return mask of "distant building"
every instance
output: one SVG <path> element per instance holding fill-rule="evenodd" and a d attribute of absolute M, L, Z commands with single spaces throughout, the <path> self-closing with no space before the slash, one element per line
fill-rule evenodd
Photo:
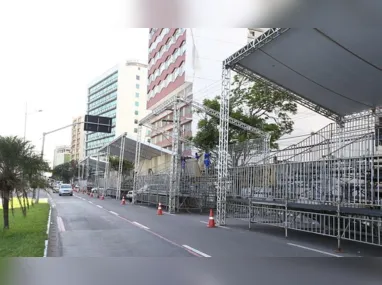
<path fill-rule="evenodd" d="M 73 123 L 72 131 L 71 146 L 71 160 L 81 161 L 84 157 L 84 150 L 85 136 L 84 127 L 83 123 L 84 119 L 83 115 L 73 119 L 72 123 Z"/>
<path fill-rule="evenodd" d="M 54 151 L 53 168 L 57 166 L 70 161 L 71 159 L 71 148 L 68 146 L 57 146 Z"/>
<path fill-rule="evenodd" d="M 99 148 L 109 143 L 117 137 L 126 132 L 130 135 L 136 136 L 139 120 L 147 115 L 146 107 L 147 95 L 147 65 L 136 61 L 127 61 L 124 63 L 116 66 L 95 80 L 89 85 L 88 92 L 87 114 L 103 116 L 112 118 L 113 125 L 111 134 L 88 132 L 85 135 L 85 157 L 91 156 L 96 154 Z M 145 128 L 143 131 L 147 132 Z"/>

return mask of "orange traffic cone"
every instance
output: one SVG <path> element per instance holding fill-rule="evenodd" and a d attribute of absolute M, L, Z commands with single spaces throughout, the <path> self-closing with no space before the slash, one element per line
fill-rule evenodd
<path fill-rule="evenodd" d="M 104 200 L 104 196 L 103 193 L 100 197 L 100 200 Z"/>
<path fill-rule="evenodd" d="M 210 213 L 209 217 L 208 228 L 213 228 L 215 227 L 215 223 L 213 211 L 214 210 L 210 209 Z"/>
<path fill-rule="evenodd" d="M 163 215 L 161 204 L 162 203 L 159 203 L 157 213 L 157 215 Z"/>
<path fill-rule="evenodd" d="M 121 205 L 126 205 L 125 197 L 123 196 L 121 203 Z"/>

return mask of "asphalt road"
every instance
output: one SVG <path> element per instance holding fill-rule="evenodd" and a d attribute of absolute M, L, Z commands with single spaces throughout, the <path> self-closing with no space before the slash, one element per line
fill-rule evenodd
<path fill-rule="evenodd" d="M 338 254 L 329 246 L 324 243 L 300 239 L 286 239 L 278 234 L 249 230 L 239 225 L 231 227 L 209 229 L 206 224 L 209 216 L 189 215 L 170 215 L 156 216 L 156 209 L 137 205 L 120 205 L 119 201 L 107 199 L 101 200 L 77 193 L 72 197 L 60 197 L 56 194 L 52 194 L 57 215 L 62 257 L 103 257 L 100 265 L 104 274 L 95 271 L 89 278 L 96 284 L 111 274 L 115 282 L 124 281 L 124 276 L 129 275 L 129 281 L 135 284 L 154 282 L 161 284 L 180 284 L 233 284 L 252 283 L 256 279 L 261 284 L 274 284 L 279 281 L 285 284 L 323 284 L 322 282 L 354 284 L 381 284 L 382 276 L 380 269 L 382 265 L 381 259 L 352 259 L 336 258 L 357 256 L 351 253 Z M 123 266 L 116 264 L 114 258 L 107 262 L 107 257 L 136 257 L 132 259 L 123 259 Z M 99 259 L 91 259 L 94 268 L 98 266 Z M 84 271 L 91 268 L 84 264 L 80 266 Z M 120 277 L 116 270 L 123 270 Z M 69 270 L 77 273 L 77 267 Z M 281 257 L 269 259 L 263 257 Z M 73 265 L 64 265 L 69 268 Z M 159 276 L 163 282 L 158 281 Z"/>

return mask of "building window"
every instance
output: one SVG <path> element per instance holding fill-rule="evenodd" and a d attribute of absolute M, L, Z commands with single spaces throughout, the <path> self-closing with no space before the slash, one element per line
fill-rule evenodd
<path fill-rule="evenodd" d="M 135 97 L 138 98 L 139 98 L 139 93 L 135 93 Z"/>
<path fill-rule="evenodd" d="M 137 128 L 134 128 L 134 133 L 137 133 Z"/>
<path fill-rule="evenodd" d="M 136 109 L 135 114 L 136 115 L 138 115 L 138 111 Z"/>
<path fill-rule="evenodd" d="M 140 80 L 140 76 L 138 75 L 136 75 L 136 80 Z"/>
<path fill-rule="evenodd" d="M 139 102 L 136 101 L 135 104 L 135 106 L 139 107 L 137 106 L 139 106 Z"/>
<path fill-rule="evenodd" d="M 140 87 L 140 85 L 138 84 L 136 84 L 136 88 L 139 89 Z"/>
<path fill-rule="evenodd" d="M 136 118 L 134 121 L 134 124 L 138 124 L 138 120 Z"/>

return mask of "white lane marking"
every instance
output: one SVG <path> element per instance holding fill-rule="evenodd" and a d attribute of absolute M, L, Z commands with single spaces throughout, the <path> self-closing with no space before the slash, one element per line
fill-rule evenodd
<path fill-rule="evenodd" d="M 57 219 L 57 224 L 60 232 L 65 232 L 65 228 L 64 223 L 61 217 L 58 216 Z"/>
<path fill-rule="evenodd" d="M 149 230 L 149 228 L 139 223 L 134 221 L 135 222 L 131 222 L 134 224 L 138 226 L 139 227 L 143 228 L 147 230 Z"/>
<path fill-rule="evenodd" d="M 227 229 L 231 229 L 229 227 L 216 225 L 216 227 Z M 201 223 L 208 224 L 208 222 L 204 221 L 200 221 Z"/>
<path fill-rule="evenodd" d="M 343 257 L 343 256 L 335 254 L 334 254 L 327 252 L 312 248 L 303 246 L 301 245 L 291 243 L 287 243 L 288 245 L 304 249 L 320 253 L 322 254 L 331 256 L 336 257 Z"/>
<path fill-rule="evenodd" d="M 91 204 L 95 204 L 91 201 L 87 201 Z"/>
<path fill-rule="evenodd" d="M 198 254 L 198 255 L 208 258 L 212 256 L 206 254 L 202 252 L 187 245 L 182 245 L 183 247 Z"/>
<path fill-rule="evenodd" d="M 95 205 L 98 207 L 102 209 L 103 207 L 99 205 Z"/>
<path fill-rule="evenodd" d="M 111 211 L 108 212 L 114 215 L 119 216 L 119 214 L 115 212 Z"/>
<path fill-rule="evenodd" d="M 46 234 L 49 235 L 51 221 L 51 217 L 52 207 L 50 207 L 48 219 L 47 225 L 47 229 Z"/>
<path fill-rule="evenodd" d="M 47 257 L 48 245 L 48 240 L 45 240 L 45 244 L 44 253 L 43 257 Z"/>
<path fill-rule="evenodd" d="M 176 215 L 171 213 L 165 212 L 162 213 L 169 215 L 176 216 Z"/>

